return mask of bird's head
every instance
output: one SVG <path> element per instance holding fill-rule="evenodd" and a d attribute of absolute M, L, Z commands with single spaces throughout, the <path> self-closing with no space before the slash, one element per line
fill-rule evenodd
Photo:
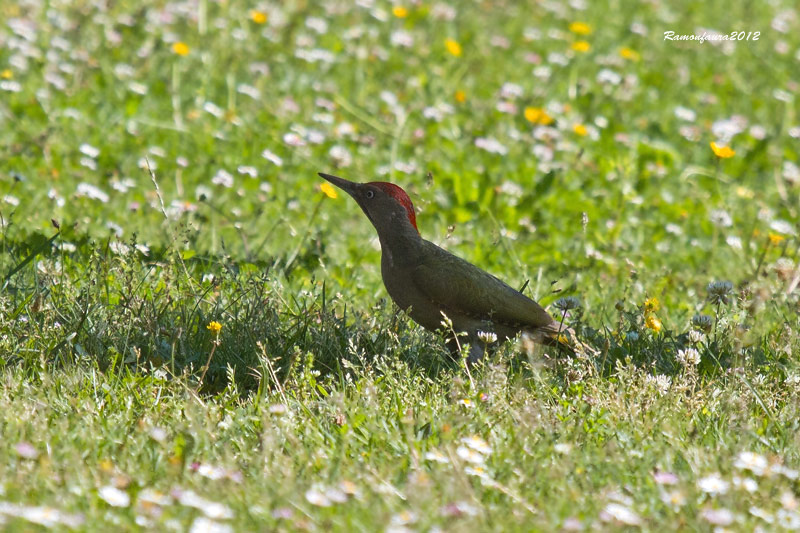
<path fill-rule="evenodd" d="M 387 182 L 378 182 L 358 183 L 349 181 L 329 174 L 319 173 L 321 177 L 343 190 L 355 199 L 380 235 L 384 231 L 399 231 L 413 229 L 414 233 L 419 234 L 416 224 L 416 219 L 414 207 L 408 195 L 400 186 Z"/>

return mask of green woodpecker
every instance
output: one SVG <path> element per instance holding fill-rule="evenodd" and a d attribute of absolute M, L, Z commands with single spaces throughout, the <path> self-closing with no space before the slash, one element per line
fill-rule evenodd
<path fill-rule="evenodd" d="M 321 177 L 343 190 L 355 199 L 377 231 L 381 247 L 381 271 L 384 284 L 393 301 L 416 322 L 430 331 L 447 330 L 452 334 L 447 346 L 454 352 L 467 343 L 470 347 L 469 360 L 472 364 L 482 358 L 486 348 L 522 332 L 545 344 L 566 344 L 565 329 L 537 303 L 494 276 L 422 238 L 417 228 L 414 207 L 407 193 L 399 186 L 386 182 L 355 183 L 329 174 L 319 173 Z"/>

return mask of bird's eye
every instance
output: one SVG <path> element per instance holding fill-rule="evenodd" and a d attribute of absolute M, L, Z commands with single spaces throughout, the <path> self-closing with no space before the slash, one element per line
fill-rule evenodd
<path fill-rule="evenodd" d="M 370 190 L 367 190 L 365 194 L 366 198 L 368 199 L 372 199 L 374 196 L 374 191 Z"/>

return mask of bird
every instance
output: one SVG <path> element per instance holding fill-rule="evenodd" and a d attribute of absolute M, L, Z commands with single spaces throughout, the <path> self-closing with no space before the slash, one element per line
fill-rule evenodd
<path fill-rule="evenodd" d="M 449 331 L 448 347 L 455 356 L 468 344 L 467 362 L 475 364 L 500 343 L 522 332 L 537 342 L 550 345 L 562 345 L 573 351 L 572 331 L 556 320 L 540 305 L 498 278 L 422 237 L 417 227 L 415 210 L 409 195 L 397 184 L 378 181 L 359 183 L 321 172 L 319 176 L 350 195 L 358 204 L 377 231 L 381 249 L 381 273 L 384 285 L 392 300 L 415 322 L 429 331 Z"/>

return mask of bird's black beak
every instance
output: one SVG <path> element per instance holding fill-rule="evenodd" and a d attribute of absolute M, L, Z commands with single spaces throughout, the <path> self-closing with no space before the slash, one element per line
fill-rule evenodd
<path fill-rule="evenodd" d="M 352 196 L 355 194 L 361 184 L 349 181 L 339 177 L 324 173 L 319 172 L 319 176 L 346 192 Z"/>

